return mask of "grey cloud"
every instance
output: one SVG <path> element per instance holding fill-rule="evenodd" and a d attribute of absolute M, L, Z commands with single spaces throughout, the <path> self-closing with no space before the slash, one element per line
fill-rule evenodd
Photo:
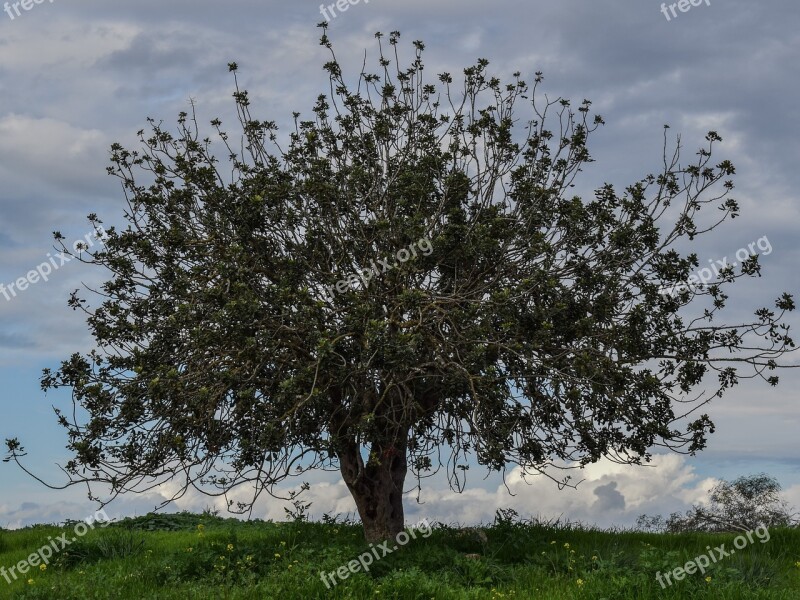
<path fill-rule="evenodd" d="M 597 498 L 592 507 L 592 509 L 602 513 L 616 511 L 621 511 L 625 509 L 625 498 L 617 489 L 617 483 L 613 481 L 605 485 L 599 486 L 592 491 Z"/>

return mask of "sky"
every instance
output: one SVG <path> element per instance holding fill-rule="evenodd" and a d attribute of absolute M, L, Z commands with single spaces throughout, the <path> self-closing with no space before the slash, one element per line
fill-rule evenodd
<path fill-rule="evenodd" d="M 250 91 L 254 116 L 288 126 L 293 110 L 309 115 L 317 94 L 327 91 L 322 65 L 330 58 L 318 43 L 322 18 L 319 2 L 173 0 L 125 2 L 52 0 L 0 12 L 0 282 L 7 286 L 44 262 L 55 265 L 50 276 L 0 300 L 0 439 L 18 437 L 28 451 L 26 466 L 50 484 L 62 484 L 66 439 L 51 408 L 72 406 L 67 392 L 41 392 L 40 371 L 92 346 L 83 316 L 67 307 L 69 291 L 98 282 L 98 273 L 74 260 L 60 265 L 51 234 L 58 229 L 71 243 L 92 231 L 86 216 L 94 211 L 108 224 L 120 224 L 125 203 L 118 181 L 106 174 L 111 143 L 133 148 L 148 116 L 169 125 L 194 101 L 201 123 L 233 116 L 233 81 L 226 64 L 238 62 L 240 83 Z M 490 60 L 490 71 L 504 79 L 518 70 L 530 81 L 542 70 L 547 96 L 589 100 L 606 121 L 589 146 L 596 162 L 582 174 L 578 189 L 590 192 L 607 181 L 621 188 L 660 168 L 664 124 L 672 135 L 680 134 L 689 159 L 711 129 L 723 136 L 718 155 L 734 162 L 741 216 L 695 244 L 701 262 L 735 256 L 736 251 L 762 239 L 762 278 L 739 285 L 730 307 L 731 319 L 772 303 L 782 292 L 800 293 L 800 205 L 796 190 L 800 189 L 800 118 L 795 104 L 800 91 L 800 9 L 795 1 L 706 0 L 684 12 L 651 0 L 504 0 L 496 2 L 469 0 L 361 0 L 343 10 L 326 8 L 330 36 L 344 69 L 357 73 L 365 54 L 375 57 L 375 32 L 401 31 L 404 51 L 410 52 L 412 40 L 424 40 L 427 70 L 457 74 L 481 57 Z M 650 467 L 622 467 L 604 460 L 585 469 L 577 489 L 560 490 L 544 476 L 526 482 L 512 469 L 505 483 L 473 468 L 464 494 L 449 492 L 445 481 L 434 478 L 406 499 L 407 521 L 427 519 L 453 523 L 489 522 L 498 508 L 513 508 L 524 517 L 559 518 L 606 526 L 630 526 L 639 514 L 668 514 L 704 500 L 715 481 L 764 472 L 779 479 L 791 504 L 800 508 L 800 371 L 783 371 L 778 388 L 747 381 L 707 408 L 717 427 L 707 449 L 695 457 L 659 454 Z M 0 463 L 0 528 L 89 516 L 96 510 L 83 489 L 50 490 L 12 464 Z M 308 476 L 312 516 L 353 512 L 354 504 L 336 474 Z M 146 513 L 162 500 L 156 494 L 120 498 L 105 509 L 113 517 Z M 270 498 L 257 506 L 253 516 L 282 520 L 286 503 Z M 213 499 L 191 494 L 167 510 L 198 510 L 219 505 Z M 797 353 L 784 362 L 800 364 Z M 797 314 L 787 321 L 797 329 Z"/>

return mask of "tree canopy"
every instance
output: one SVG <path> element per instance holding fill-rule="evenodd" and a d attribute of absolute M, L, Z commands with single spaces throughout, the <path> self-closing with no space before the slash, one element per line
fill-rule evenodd
<path fill-rule="evenodd" d="M 231 510 L 248 510 L 259 495 L 311 469 L 338 469 L 353 496 L 369 540 L 384 539 L 403 528 L 403 495 L 442 468 L 454 489 L 461 490 L 471 461 L 501 473 L 513 466 L 568 482 L 557 469 L 581 467 L 605 457 L 625 463 L 647 462 L 654 447 L 692 453 L 702 450 L 714 423 L 699 409 L 747 376 L 776 384 L 777 359 L 794 346 L 782 317 L 795 306 L 787 293 L 743 323 L 723 320 L 728 291 L 740 277 L 759 275 L 758 256 L 722 270 L 717 281 L 664 295 L 663 289 L 684 283 L 700 262 L 685 244 L 737 215 L 730 161 L 712 162 L 712 150 L 722 137 L 710 131 L 692 163 L 680 162 L 681 141 L 671 143 L 665 127 L 663 166 L 622 190 L 604 182 L 589 199 L 574 195 L 575 179 L 592 159 L 587 142 L 604 120 L 591 112 L 591 102 L 541 98 L 541 72 L 529 84 L 516 72 L 503 84 L 483 58 L 457 78 L 445 72 L 430 82 L 423 75 L 423 42 L 415 41 L 408 65 L 402 66 L 398 32 L 377 35 L 377 69 L 346 77 L 321 23 L 330 91 L 317 97 L 311 119 L 297 113 L 286 135 L 273 120 L 256 120 L 232 62 L 239 131 L 232 136 L 217 119 L 205 137 L 194 107 L 179 116 L 176 133 L 151 119 L 136 151 L 113 145 L 109 173 L 121 179 L 127 202 L 125 228 L 108 227 L 105 247 L 80 256 L 105 271 L 109 279 L 86 299 L 76 290 L 69 305 L 86 312 L 96 348 L 43 373 L 42 389 L 71 388 L 74 408 L 56 410 L 73 456 L 63 467 L 72 483 L 101 483 L 115 495 L 176 481 L 180 495 L 192 488 L 226 496 Z M 24 455 L 20 440 L 7 440 L 11 460 Z M 226 163 L 215 158 L 221 143 Z M 409 470 L 417 485 L 406 488 Z"/>

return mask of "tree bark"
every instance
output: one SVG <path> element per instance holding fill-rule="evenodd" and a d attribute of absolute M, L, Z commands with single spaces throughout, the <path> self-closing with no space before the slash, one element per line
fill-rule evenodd
<path fill-rule="evenodd" d="M 340 468 L 344 480 L 355 501 L 359 515 L 362 521 L 366 541 L 375 542 L 393 538 L 404 529 L 403 488 L 407 472 L 407 436 L 403 436 L 402 441 L 373 453 L 365 465 L 358 444 L 352 444 L 339 456 Z"/>

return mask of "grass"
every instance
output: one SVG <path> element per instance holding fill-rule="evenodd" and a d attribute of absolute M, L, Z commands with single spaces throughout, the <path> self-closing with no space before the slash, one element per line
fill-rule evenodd
<path fill-rule="evenodd" d="M 0 578 L 0 598 L 77 600 L 174 599 L 410 599 L 580 599 L 635 600 L 655 598 L 730 599 L 800 599 L 800 529 L 774 529 L 767 543 L 755 542 L 712 565 L 705 575 L 697 573 L 663 590 L 654 577 L 657 571 L 667 572 L 723 543 L 730 550 L 735 534 L 656 534 L 588 529 L 575 526 L 517 522 L 501 515 L 493 525 L 478 529 L 464 529 L 439 524 L 426 538 L 421 534 L 394 552 L 373 563 L 369 572 L 357 572 L 328 590 L 320 578 L 320 571 L 332 572 L 368 550 L 358 525 L 329 521 L 325 523 L 242 521 L 206 515 L 183 514 L 149 515 L 93 529 L 54 555 L 46 569 L 35 567 L 10 585 Z M 62 534 L 73 536 L 74 523 L 60 527 L 39 525 L 15 531 L 0 530 L 0 566 L 11 567 Z"/>

